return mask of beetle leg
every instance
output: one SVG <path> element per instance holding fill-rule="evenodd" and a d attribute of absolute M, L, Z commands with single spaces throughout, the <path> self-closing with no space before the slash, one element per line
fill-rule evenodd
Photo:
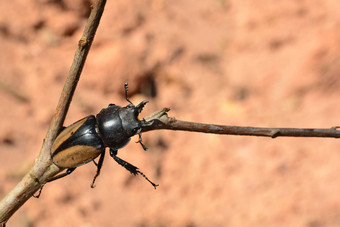
<path fill-rule="evenodd" d="M 137 143 L 141 143 L 140 144 L 146 152 L 147 148 L 148 149 L 142 142 L 142 140 L 141 133 L 138 133 L 139 137 L 139 140 L 135 142 Z"/>
<path fill-rule="evenodd" d="M 154 183 L 150 180 L 149 179 L 145 174 L 140 171 L 139 171 L 137 167 L 116 156 L 117 154 L 117 150 L 112 150 L 114 149 L 110 148 L 110 154 L 113 159 L 119 164 L 129 171 L 131 173 L 135 175 L 139 174 L 143 176 L 148 182 L 152 184 L 152 186 L 156 189 L 157 185 L 158 187 L 159 185 Z"/>
<path fill-rule="evenodd" d="M 38 199 L 40 196 L 43 188 L 45 184 L 46 183 L 42 184 L 37 195 L 33 195 L 33 197 Z"/>
<path fill-rule="evenodd" d="M 76 168 L 68 168 L 65 173 L 60 174 L 51 178 L 47 179 L 46 182 L 51 182 L 58 179 L 62 178 L 72 173 Z"/>
<path fill-rule="evenodd" d="M 98 165 L 93 159 L 93 161 L 96 165 L 97 167 L 97 171 L 95 176 L 92 182 L 91 187 L 92 188 L 96 187 L 95 186 L 94 184 L 97 177 L 99 176 L 101 168 L 102 168 L 102 166 L 105 154 L 105 148 L 102 153 L 98 162 Z"/>
<path fill-rule="evenodd" d="M 66 172 L 58 175 L 54 177 L 50 178 L 46 180 L 46 183 L 43 184 L 42 185 L 40 188 L 40 189 L 37 195 L 33 195 L 34 198 L 39 198 L 41 194 L 43 188 L 47 182 L 51 182 L 52 181 L 59 179 L 68 175 L 72 173 L 76 168 L 68 168 Z"/>

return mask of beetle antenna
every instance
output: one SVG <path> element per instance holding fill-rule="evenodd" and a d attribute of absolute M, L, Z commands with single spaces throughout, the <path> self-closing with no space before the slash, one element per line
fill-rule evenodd
<path fill-rule="evenodd" d="M 133 104 L 129 99 L 127 94 L 128 90 L 128 84 L 127 81 L 124 85 L 125 91 L 125 97 L 128 102 L 133 105 Z"/>

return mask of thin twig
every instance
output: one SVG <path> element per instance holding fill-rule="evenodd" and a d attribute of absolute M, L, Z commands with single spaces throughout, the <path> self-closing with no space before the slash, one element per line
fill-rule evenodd
<path fill-rule="evenodd" d="M 340 131 L 338 126 L 333 127 L 324 129 L 306 128 L 275 128 L 253 127 L 227 126 L 223 125 L 205 124 L 185 121 L 177 120 L 174 118 L 168 117 L 167 112 L 170 110 L 167 108 L 164 109 L 156 112 L 145 118 L 145 122 L 143 124 L 143 132 L 162 129 L 187 131 L 196 132 L 219 134 L 233 135 L 254 136 L 259 136 L 275 138 L 278 137 L 325 137 L 340 138 Z"/>
<path fill-rule="evenodd" d="M 87 55 L 89 51 L 102 15 L 106 1 L 107 0 L 98 0 L 93 4 L 91 13 L 81 38 L 79 41 L 75 56 L 58 103 L 55 114 L 52 120 L 48 131 L 43 143 L 39 156 L 36 160 L 34 165 L 30 170 L 15 187 L 0 203 L 0 226 L 4 226 L 8 220 L 14 213 L 18 209 L 34 194 L 47 179 L 62 171 L 62 170 L 52 163 L 50 159 L 50 149 L 58 133 L 62 127 L 70 104 L 86 59 Z"/>

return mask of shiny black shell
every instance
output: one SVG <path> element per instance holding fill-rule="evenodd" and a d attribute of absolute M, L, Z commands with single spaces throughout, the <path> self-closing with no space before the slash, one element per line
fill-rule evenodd
<path fill-rule="evenodd" d="M 53 163 L 60 167 L 65 168 L 70 168 L 79 166 L 87 163 L 96 158 L 100 154 L 104 151 L 105 147 L 102 141 L 97 132 L 96 127 L 96 121 L 95 116 L 91 115 L 74 123 L 63 130 L 58 136 L 53 144 L 51 152 L 51 156 Z"/>
<path fill-rule="evenodd" d="M 98 128 L 101 137 L 105 146 L 109 147 L 115 150 L 117 150 L 123 147 L 130 141 L 130 137 L 141 131 L 141 123 L 137 118 L 139 113 L 135 106 L 131 105 L 125 107 L 117 106 L 119 105 L 110 104 L 109 107 L 102 109 L 96 116 Z"/>
<path fill-rule="evenodd" d="M 99 156 L 104 151 L 105 147 L 109 147 L 114 150 L 118 150 L 124 146 L 130 141 L 130 137 L 135 135 L 141 132 L 141 121 L 138 120 L 138 115 L 147 102 L 143 101 L 139 105 L 135 106 L 132 104 L 122 107 L 111 103 L 107 108 L 102 109 L 96 116 L 91 115 L 80 120 L 67 127 L 59 134 L 54 143 L 51 150 L 51 154 L 52 162 L 58 166 L 64 168 L 73 168 L 87 163 Z"/>

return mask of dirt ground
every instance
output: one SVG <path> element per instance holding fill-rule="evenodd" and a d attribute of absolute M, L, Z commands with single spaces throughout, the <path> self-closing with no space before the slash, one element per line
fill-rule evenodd
<path fill-rule="evenodd" d="M 150 101 L 141 115 L 145 116 L 164 107 L 171 107 L 170 115 L 178 119 L 209 123 L 245 126 L 325 128 L 340 125 L 340 76 L 340 0 L 283 1 L 261 0 L 254 1 L 218 0 L 195 1 L 191 0 L 117 0 L 108 1 L 91 50 L 65 122 L 68 125 L 85 116 L 97 113 L 110 103 L 125 105 L 123 83 L 129 82 L 129 94 L 134 104 L 144 99 Z M 143 134 L 143 139 L 149 150 L 145 151 L 134 141 L 118 152 L 118 156 L 137 166 L 151 179 L 160 185 L 156 190 L 140 176 L 133 176 L 107 156 L 95 189 L 89 188 L 97 167 L 91 163 L 83 166 L 66 178 L 46 185 L 39 200 L 32 198 L 12 216 L 7 226 L 41 227 L 46 226 L 141 226 L 228 226 L 237 227 L 290 226 L 319 227 L 340 226 L 340 141 L 329 138 L 270 138 L 230 136 L 170 131 L 154 131 Z M 0 193 L 1 199 L 17 184 L 32 164 L 37 156 L 55 108 L 89 12 L 89 2 L 85 0 L 14 0 L 0 2 Z"/>

